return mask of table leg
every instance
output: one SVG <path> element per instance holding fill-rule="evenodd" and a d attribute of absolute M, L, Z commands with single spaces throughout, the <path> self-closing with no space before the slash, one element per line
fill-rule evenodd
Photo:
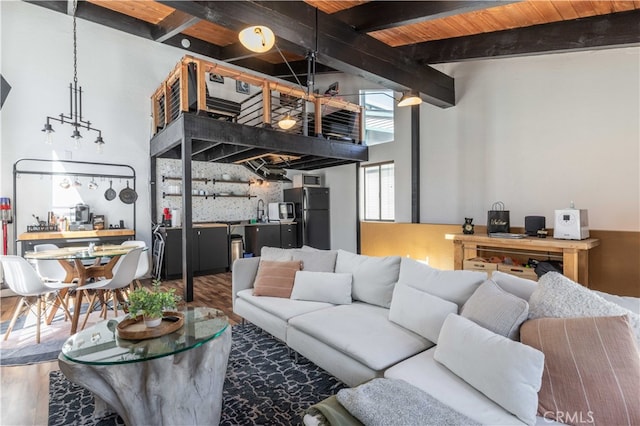
<path fill-rule="evenodd" d="M 77 277 L 76 272 L 74 266 L 66 260 L 60 259 L 59 262 L 65 270 L 66 274 L 64 282 L 71 282 Z M 59 307 L 59 303 L 58 299 L 55 299 L 52 306 L 48 316 L 46 319 L 46 324 L 50 325 Z M 68 291 L 67 289 L 63 289 L 59 292 L 61 297 L 65 297 Z"/>

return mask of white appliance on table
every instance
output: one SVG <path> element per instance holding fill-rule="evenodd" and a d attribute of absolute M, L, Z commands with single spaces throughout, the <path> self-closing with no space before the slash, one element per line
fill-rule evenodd
<path fill-rule="evenodd" d="M 570 208 L 566 209 L 555 210 L 554 238 L 561 239 L 580 240 L 589 238 L 588 217 L 587 209 L 580 209 Z"/>

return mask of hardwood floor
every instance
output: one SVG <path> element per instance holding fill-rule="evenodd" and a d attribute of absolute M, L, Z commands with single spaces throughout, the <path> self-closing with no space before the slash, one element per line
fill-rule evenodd
<path fill-rule="evenodd" d="M 49 371 L 59 370 L 57 361 L 24 366 L 0 367 L 0 425 L 6 426 L 13 425 L 46 425 L 48 420 L 48 405 Z M 232 312 L 231 291 L 231 272 L 212 275 L 194 277 L 194 301 L 185 304 L 189 306 L 203 306 L 216 308 L 222 310 L 228 316 L 230 324 L 237 324 L 242 319 Z M 10 319 L 18 299 L 17 297 L 5 297 L 0 300 L 0 320 L 5 321 Z M 181 280 L 172 280 L 161 283 L 165 287 L 176 288 L 176 293 L 182 296 L 183 292 L 183 285 Z M 145 280 L 145 286 L 150 286 L 150 280 Z"/>

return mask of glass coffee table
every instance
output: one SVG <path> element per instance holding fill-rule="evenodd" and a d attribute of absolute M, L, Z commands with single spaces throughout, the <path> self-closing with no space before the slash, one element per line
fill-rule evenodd
<path fill-rule="evenodd" d="M 231 342 L 231 330 L 226 315 L 221 311 L 210 308 L 194 307 L 180 311 L 184 316 L 184 324 L 178 331 L 155 338 L 142 340 L 127 340 L 118 338 L 117 326 L 126 316 L 101 322 L 70 337 L 64 344 L 58 359 L 60 368 L 68 379 L 92 391 L 96 399 L 96 418 L 110 408 L 121 416 L 127 425 L 218 424 L 222 405 L 222 392 Z"/>

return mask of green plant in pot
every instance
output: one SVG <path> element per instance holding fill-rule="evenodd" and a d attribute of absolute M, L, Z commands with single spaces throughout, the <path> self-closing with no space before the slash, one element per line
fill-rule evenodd
<path fill-rule="evenodd" d="M 161 289 L 159 280 L 154 280 L 152 284 L 152 291 L 145 288 L 140 288 L 133 291 L 129 294 L 129 299 L 128 306 L 130 315 L 133 316 L 143 315 L 146 327 L 154 327 L 160 324 L 163 316 L 163 311 L 176 309 L 177 302 L 181 299 L 175 295 L 175 289 L 163 290 Z"/>

